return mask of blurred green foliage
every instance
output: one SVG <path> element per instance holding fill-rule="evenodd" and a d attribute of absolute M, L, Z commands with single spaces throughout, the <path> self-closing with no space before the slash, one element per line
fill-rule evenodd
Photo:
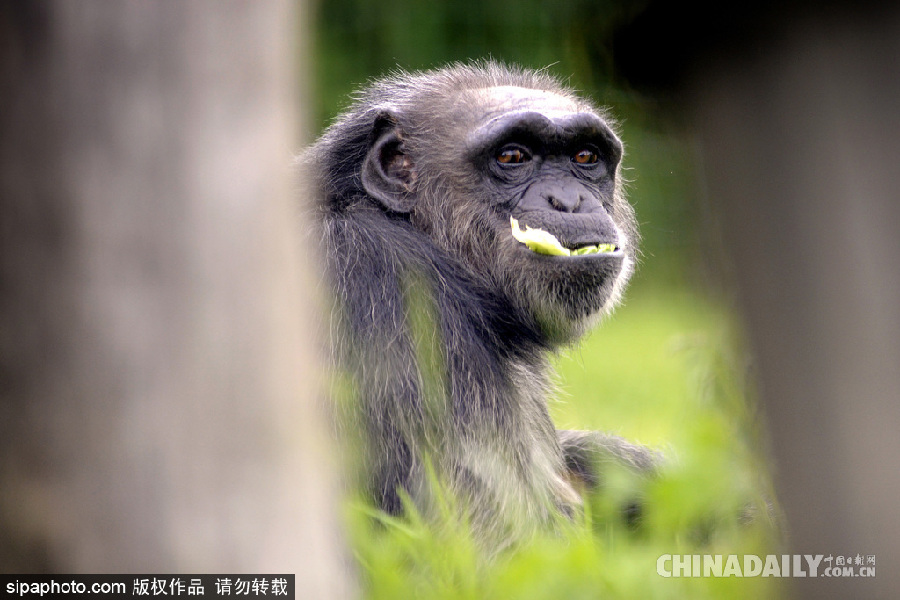
<path fill-rule="evenodd" d="M 316 68 L 317 80 L 325 102 L 316 113 L 320 123 L 332 115 L 352 86 L 395 68 L 410 70 L 438 67 L 449 62 L 491 57 L 495 59 L 534 67 L 557 66 L 554 70 L 579 89 L 597 91 L 612 81 L 613 59 L 609 39 L 614 28 L 630 19 L 642 7 L 643 1 L 585 0 L 566 0 L 550 3 L 545 0 L 520 0 L 514 3 L 461 0 L 445 2 L 429 2 L 413 0 L 330 0 L 319 4 Z"/>
<path fill-rule="evenodd" d="M 393 519 L 359 503 L 349 509 L 350 530 L 366 598 L 777 598 L 779 582 L 770 579 L 662 578 L 655 571 L 660 554 L 765 554 L 778 552 L 776 532 L 764 514 L 752 526 L 739 526 L 737 515 L 771 493 L 766 465 L 760 456 L 747 356 L 733 312 L 716 286 L 709 287 L 709 267 L 722 263 L 711 251 L 710 223 L 699 202 L 694 147 L 689 134 L 660 115 L 660 103 L 637 94 L 615 75 L 612 33 L 641 10 L 642 2 L 603 0 L 520 0 L 512 4 L 469 0 L 451 2 L 330 0 L 318 5 L 314 63 L 317 94 L 316 121 L 321 129 L 350 102 L 350 93 L 369 80 L 397 68 L 412 70 L 486 57 L 549 70 L 617 116 L 626 148 L 623 173 L 641 225 L 643 260 L 623 306 L 578 346 L 558 356 L 560 392 L 550 408 L 560 428 L 602 429 L 660 448 L 673 459 L 663 475 L 647 487 L 645 525 L 638 534 L 616 524 L 617 493 L 626 493 L 628 485 L 611 482 L 605 494 L 588 503 L 587 515 L 560 535 L 544 537 L 488 563 L 482 559 L 464 528 L 423 523 L 413 512 L 407 519 Z"/>

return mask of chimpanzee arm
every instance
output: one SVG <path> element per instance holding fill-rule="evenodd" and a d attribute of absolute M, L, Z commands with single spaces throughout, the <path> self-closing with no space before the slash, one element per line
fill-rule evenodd
<path fill-rule="evenodd" d="M 595 489 L 602 484 L 601 478 L 604 465 L 619 465 L 637 473 L 651 475 L 655 473 L 662 461 L 662 455 L 644 446 L 631 443 L 620 437 L 596 431 L 558 430 L 557 434 L 563 452 L 565 463 L 571 477 L 588 489 Z"/>

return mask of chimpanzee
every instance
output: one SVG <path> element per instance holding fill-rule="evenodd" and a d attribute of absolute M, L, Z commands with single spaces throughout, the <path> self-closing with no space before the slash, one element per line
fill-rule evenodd
<path fill-rule="evenodd" d="M 632 207 L 624 199 L 620 175 L 623 148 L 608 116 L 546 74 L 485 61 L 418 73 L 397 73 L 370 85 L 301 158 L 320 189 L 316 207 L 335 306 L 334 347 L 339 371 L 351 384 L 356 407 L 344 419 L 362 432 L 366 485 L 377 503 L 388 512 L 401 512 L 404 494 L 423 512 L 433 507 L 435 480 L 464 505 L 472 525 L 487 535 L 541 526 L 561 515 L 572 515 L 581 503 L 580 491 L 598 485 L 601 465 L 613 461 L 645 473 L 654 470 L 655 452 L 599 432 L 556 431 L 547 411 L 552 372 L 547 356 L 576 340 L 618 303 L 634 267 L 638 236 Z"/>

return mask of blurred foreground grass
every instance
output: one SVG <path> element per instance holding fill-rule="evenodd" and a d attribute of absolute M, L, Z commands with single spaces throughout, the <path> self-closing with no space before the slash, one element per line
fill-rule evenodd
<path fill-rule="evenodd" d="M 657 288 L 642 286 L 630 292 L 627 304 L 577 347 L 559 357 L 560 392 L 551 407 L 558 428 L 601 429 L 665 450 L 671 461 L 660 477 L 646 486 L 644 524 L 636 531 L 627 529 L 615 516 L 630 489 L 625 479 L 610 478 L 604 491 L 588 503 L 586 515 L 555 535 L 547 534 L 487 562 L 480 556 L 464 528 L 448 523 L 426 525 L 415 516 L 397 520 L 359 504 L 349 509 L 350 533 L 366 599 L 398 599 L 703 598 L 778 598 L 778 580 L 766 578 L 668 578 L 657 575 L 657 559 L 664 554 L 766 554 L 779 552 L 774 529 L 764 513 L 751 525 L 740 525 L 738 516 L 750 505 L 760 506 L 762 494 L 769 494 L 768 473 L 759 455 L 754 417 L 747 402 L 746 365 L 730 312 L 722 305 L 679 287 Z"/>

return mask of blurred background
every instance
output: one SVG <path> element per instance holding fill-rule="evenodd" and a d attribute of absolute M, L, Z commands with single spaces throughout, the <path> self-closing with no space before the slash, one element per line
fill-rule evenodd
<path fill-rule="evenodd" d="M 900 11 L 889 2 L 761 2 L 734 8 L 711 2 L 596 0 L 425 3 L 412 0 L 85 2 L 0 2 L 0 572 L 295 572 L 302 598 L 895 598 L 898 594 L 900 463 L 900 198 Z M 309 196 L 290 178 L 290 158 L 322 131 L 361 85 L 394 69 L 414 70 L 486 57 L 549 71 L 617 116 L 626 148 L 623 171 L 643 234 L 641 263 L 623 305 L 581 344 L 558 356 L 559 390 L 551 409 L 559 427 L 603 429 L 664 450 L 673 460 L 664 475 L 645 489 L 644 527 L 634 532 L 608 518 L 630 491 L 617 480 L 590 507 L 593 518 L 566 536 L 542 540 L 501 561 L 485 564 L 462 536 L 352 507 L 340 514 L 329 438 L 315 403 L 322 397 L 321 346 L 311 332 L 320 316 L 316 252 L 293 218 Z M 660 554 L 778 554 L 799 552 L 875 562 L 876 579 L 662 578 L 655 573 Z"/>

